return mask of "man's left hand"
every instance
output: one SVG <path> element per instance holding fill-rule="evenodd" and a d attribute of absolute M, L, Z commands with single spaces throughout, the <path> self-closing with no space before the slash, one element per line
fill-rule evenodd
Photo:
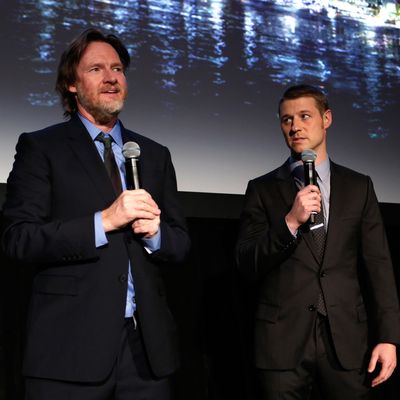
<path fill-rule="evenodd" d="M 378 376 L 373 379 L 371 386 L 373 387 L 378 385 L 387 380 L 392 374 L 396 366 L 396 346 L 390 343 L 380 343 L 375 346 L 372 352 L 371 357 L 368 368 L 368 372 L 372 373 L 376 369 L 377 363 L 381 363 L 381 369 Z"/>
<path fill-rule="evenodd" d="M 160 217 L 158 216 L 154 216 L 153 218 L 149 219 L 136 219 L 132 224 L 132 228 L 135 234 L 142 235 L 145 239 L 149 239 L 151 238 L 158 232 L 160 224 Z"/>

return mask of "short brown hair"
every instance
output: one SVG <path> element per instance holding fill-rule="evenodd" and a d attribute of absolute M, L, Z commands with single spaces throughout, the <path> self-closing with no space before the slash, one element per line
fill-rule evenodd
<path fill-rule="evenodd" d="M 62 55 L 60 61 L 58 68 L 58 72 L 56 84 L 56 90 L 60 95 L 65 117 L 71 116 L 73 113 L 77 112 L 77 106 L 75 94 L 70 92 L 68 87 L 76 82 L 76 69 L 80 61 L 85 50 L 91 42 L 104 42 L 112 46 L 119 56 L 120 59 L 125 71 L 129 66 L 130 62 L 130 57 L 126 48 L 117 36 L 110 34 L 106 35 L 94 28 L 89 28 L 83 32 L 73 41 L 69 45 Z"/>
<path fill-rule="evenodd" d="M 278 111 L 278 115 L 280 115 L 280 107 L 283 102 L 287 100 L 292 100 L 297 99 L 303 97 L 312 97 L 315 101 L 318 109 L 322 116 L 329 108 L 328 100 L 326 95 L 318 88 L 314 86 L 303 84 L 289 87 L 284 93 L 282 97 L 279 102 Z"/>

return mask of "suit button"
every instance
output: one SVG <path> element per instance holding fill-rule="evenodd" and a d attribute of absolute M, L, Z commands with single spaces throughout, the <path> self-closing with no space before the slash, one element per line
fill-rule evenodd
<path fill-rule="evenodd" d="M 315 304 L 314 306 L 313 304 L 308 306 L 308 310 L 312 312 L 316 310 Z"/>
<path fill-rule="evenodd" d="M 320 277 L 325 277 L 326 276 L 326 272 L 322 271 L 324 272 L 321 272 Z"/>
<path fill-rule="evenodd" d="M 119 276 L 119 280 L 121 283 L 125 283 L 127 281 L 127 277 L 126 274 L 122 274 Z"/>

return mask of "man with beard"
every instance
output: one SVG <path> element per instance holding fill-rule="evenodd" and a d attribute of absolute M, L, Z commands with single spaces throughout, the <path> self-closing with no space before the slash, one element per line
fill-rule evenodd
<path fill-rule="evenodd" d="M 102 399 L 170 399 L 170 376 L 179 365 L 174 322 L 167 306 L 161 270 L 171 263 L 182 262 L 190 247 L 187 229 L 176 198 L 176 178 L 168 149 L 143 136 L 125 129 L 118 117 L 127 95 L 126 73 L 130 60 L 127 50 L 115 35 L 105 35 L 96 29 L 88 29 L 72 42 L 62 55 L 58 70 L 57 86 L 68 121 L 36 132 L 22 134 L 19 139 L 14 164 L 8 180 L 2 232 L 2 246 L 7 256 L 35 270 L 30 301 L 23 372 L 25 378 L 26 398 L 31 400 Z M 137 142 L 141 152 L 141 189 L 126 190 L 125 171 L 122 147 L 125 142 Z"/>
<path fill-rule="evenodd" d="M 255 361 L 265 400 L 308 399 L 314 386 L 319 387 L 324 400 L 371 399 L 372 388 L 389 379 L 396 365 L 396 346 L 400 341 L 400 312 L 394 275 L 383 224 L 371 178 L 331 162 L 327 152 L 327 131 L 332 122 L 332 114 L 325 94 L 318 88 L 307 85 L 296 85 L 286 90 L 279 103 L 280 127 L 291 155 L 283 165 L 271 172 L 250 181 L 248 185 L 237 247 L 239 269 L 258 282 L 257 303 L 255 314 Z M 315 157 L 316 182 L 306 185 L 301 154 Z"/>

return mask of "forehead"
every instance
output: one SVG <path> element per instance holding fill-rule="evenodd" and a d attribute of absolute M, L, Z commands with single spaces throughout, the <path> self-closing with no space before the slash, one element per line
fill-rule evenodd
<path fill-rule="evenodd" d="M 307 111 L 311 112 L 316 111 L 314 112 L 319 112 L 316 101 L 313 97 L 306 96 L 295 99 L 284 100 L 280 106 L 280 115 L 292 115 L 300 112 Z"/>
<path fill-rule="evenodd" d="M 100 62 L 115 63 L 121 63 L 120 57 L 114 48 L 110 44 L 103 42 L 91 42 L 86 48 L 82 55 L 80 60 L 79 65 L 83 65 Z"/>

